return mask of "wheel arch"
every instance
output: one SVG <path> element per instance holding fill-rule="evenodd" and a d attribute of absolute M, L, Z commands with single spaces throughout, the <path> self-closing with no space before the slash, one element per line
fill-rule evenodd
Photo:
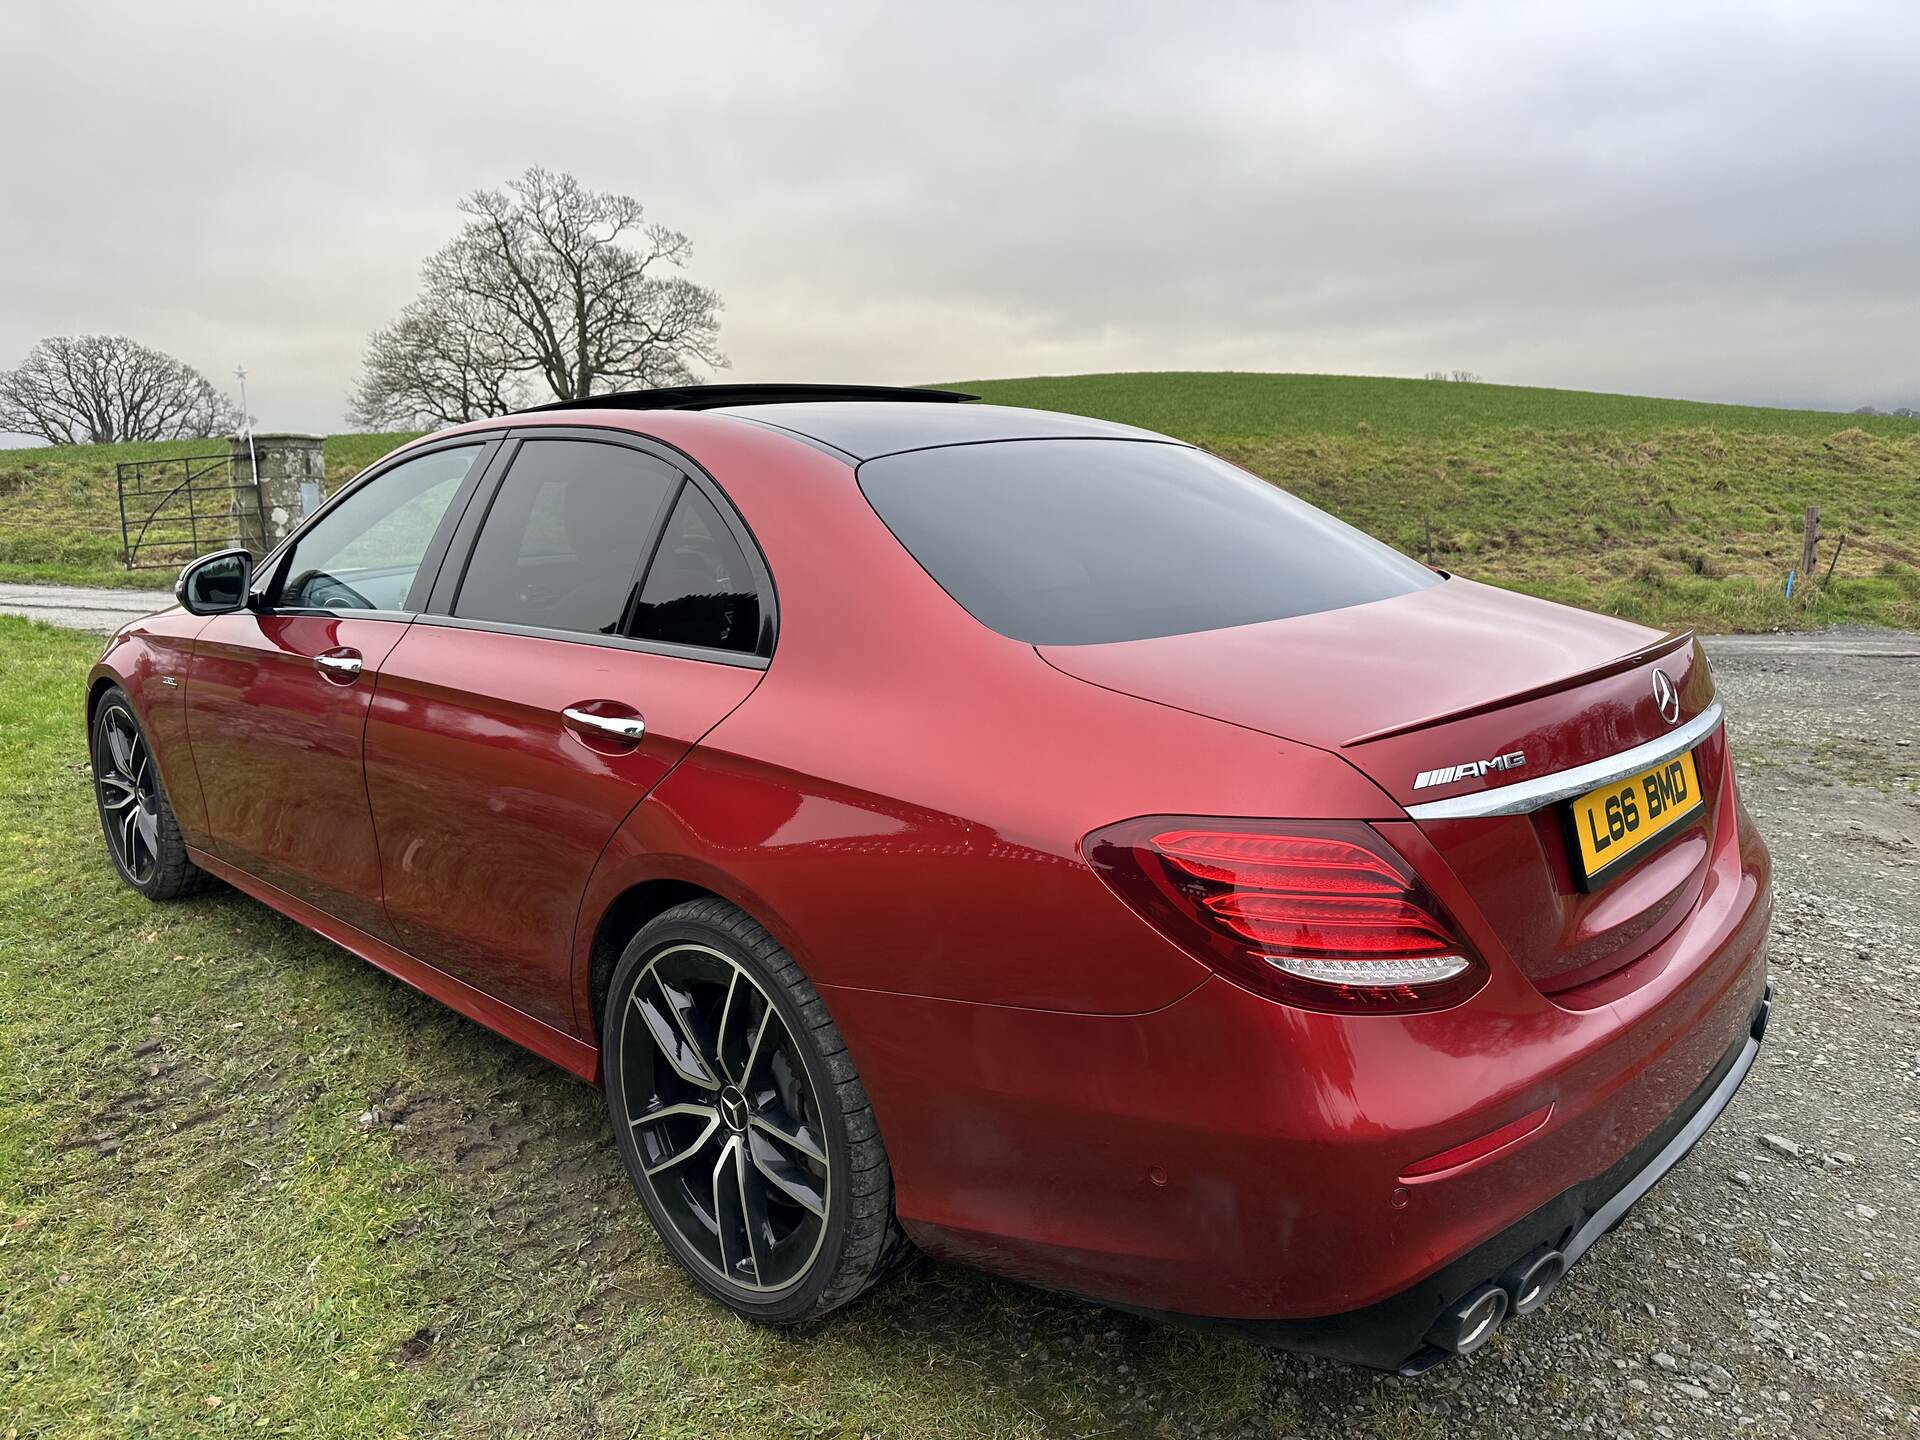
<path fill-rule="evenodd" d="M 605 1000 L 615 968 L 630 939 L 647 924 L 676 905 L 703 898 L 725 898 L 712 890 L 683 879 L 658 877 L 633 883 L 613 897 L 602 909 L 591 933 L 588 955 L 586 1032 L 599 1044 Z"/>
<path fill-rule="evenodd" d="M 582 1038 L 598 1046 L 602 1024 L 602 1010 L 612 975 L 628 942 L 639 929 L 679 903 L 715 897 L 739 909 L 773 936 L 817 986 L 820 982 L 808 951 L 776 909 L 710 861 L 690 853 L 683 833 L 645 827 L 650 833 L 637 837 L 631 819 L 610 845 L 584 895 L 575 937 L 573 978 L 576 1029 Z M 634 819 L 642 819 L 652 807 L 643 803 Z"/>
<path fill-rule="evenodd" d="M 118 688 L 127 696 L 137 718 L 141 718 L 140 708 L 134 701 L 124 680 L 119 675 L 102 667 L 97 667 L 89 679 L 85 699 L 85 722 L 88 735 L 91 739 L 93 723 L 102 699 L 109 689 Z"/>

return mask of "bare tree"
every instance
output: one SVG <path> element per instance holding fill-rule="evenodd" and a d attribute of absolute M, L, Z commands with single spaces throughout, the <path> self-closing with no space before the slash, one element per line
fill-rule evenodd
<path fill-rule="evenodd" d="M 535 167 L 501 190 L 477 190 L 459 205 L 470 218 L 455 239 L 423 264 L 423 292 L 395 323 L 374 335 L 352 406 L 360 419 L 387 419 L 412 413 L 444 422 L 467 419 L 513 407 L 520 376 L 560 399 L 584 398 L 616 388 L 687 383 L 698 365 L 725 367 L 717 343 L 721 297 L 672 271 L 684 268 L 692 251 L 686 235 L 646 221 L 643 205 L 630 196 L 589 191 L 571 176 Z"/>
<path fill-rule="evenodd" d="M 1425 372 L 1423 378 L 1429 381 L 1468 383 L 1483 383 L 1483 377 L 1475 372 L 1462 369 L 1457 369 L 1452 371 L 1432 370 Z"/>
<path fill-rule="evenodd" d="M 0 430 L 38 436 L 53 444 L 100 443 L 188 438 L 227 433 L 237 428 L 241 417 L 234 403 L 191 366 L 122 336 L 51 337 L 38 342 L 17 369 L 0 372 Z"/>
<path fill-rule="evenodd" d="M 525 402 L 525 387 L 501 344 L 483 328 L 480 307 L 457 298 L 426 296 L 406 306 L 398 320 L 371 336 L 361 378 L 349 400 L 349 419 L 368 428 L 435 428 L 519 409 Z"/>

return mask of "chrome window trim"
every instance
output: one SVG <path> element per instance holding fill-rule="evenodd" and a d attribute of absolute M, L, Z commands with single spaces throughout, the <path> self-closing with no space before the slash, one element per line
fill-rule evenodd
<path fill-rule="evenodd" d="M 1692 720 L 1667 735 L 1604 758 L 1544 776 L 1476 793 L 1406 806 L 1407 813 L 1414 821 L 1505 816 L 1529 813 L 1619 779 L 1623 779 L 1675 757 L 1700 742 L 1722 723 L 1724 709 L 1717 699 Z"/>
<path fill-rule="evenodd" d="M 770 657 L 750 653 L 635 639 L 630 637 L 571 631 L 432 613 L 422 613 L 413 617 L 413 624 L 503 634 L 622 650 L 665 657 L 722 664 L 764 671 L 770 667 Z"/>

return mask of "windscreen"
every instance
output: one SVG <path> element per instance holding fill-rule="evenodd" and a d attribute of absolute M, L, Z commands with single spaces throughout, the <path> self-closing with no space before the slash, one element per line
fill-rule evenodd
<path fill-rule="evenodd" d="M 885 456 L 862 464 L 857 478 L 870 504 L 923 568 L 975 617 L 1010 638 L 1033 644 L 1091 644 L 1188 633 L 1320 612 L 1392 597 L 1438 583 L 1440 577 L 1387 546 L 1258 478 L 1183 444 L 1052 438 L 951 446 Z"/>

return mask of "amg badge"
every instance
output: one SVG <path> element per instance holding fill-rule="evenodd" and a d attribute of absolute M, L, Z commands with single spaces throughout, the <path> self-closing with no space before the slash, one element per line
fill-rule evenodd
<path fill-rule="evenodd" d="M 1412 786 L 1414 790 L 1449 784 L 1465 779 L 1483 776 L 1491 771 L 1519 769 L 1526 764 L 1524 752 L 1516 751 L 1485 759 L 1420 772 Z"/>

